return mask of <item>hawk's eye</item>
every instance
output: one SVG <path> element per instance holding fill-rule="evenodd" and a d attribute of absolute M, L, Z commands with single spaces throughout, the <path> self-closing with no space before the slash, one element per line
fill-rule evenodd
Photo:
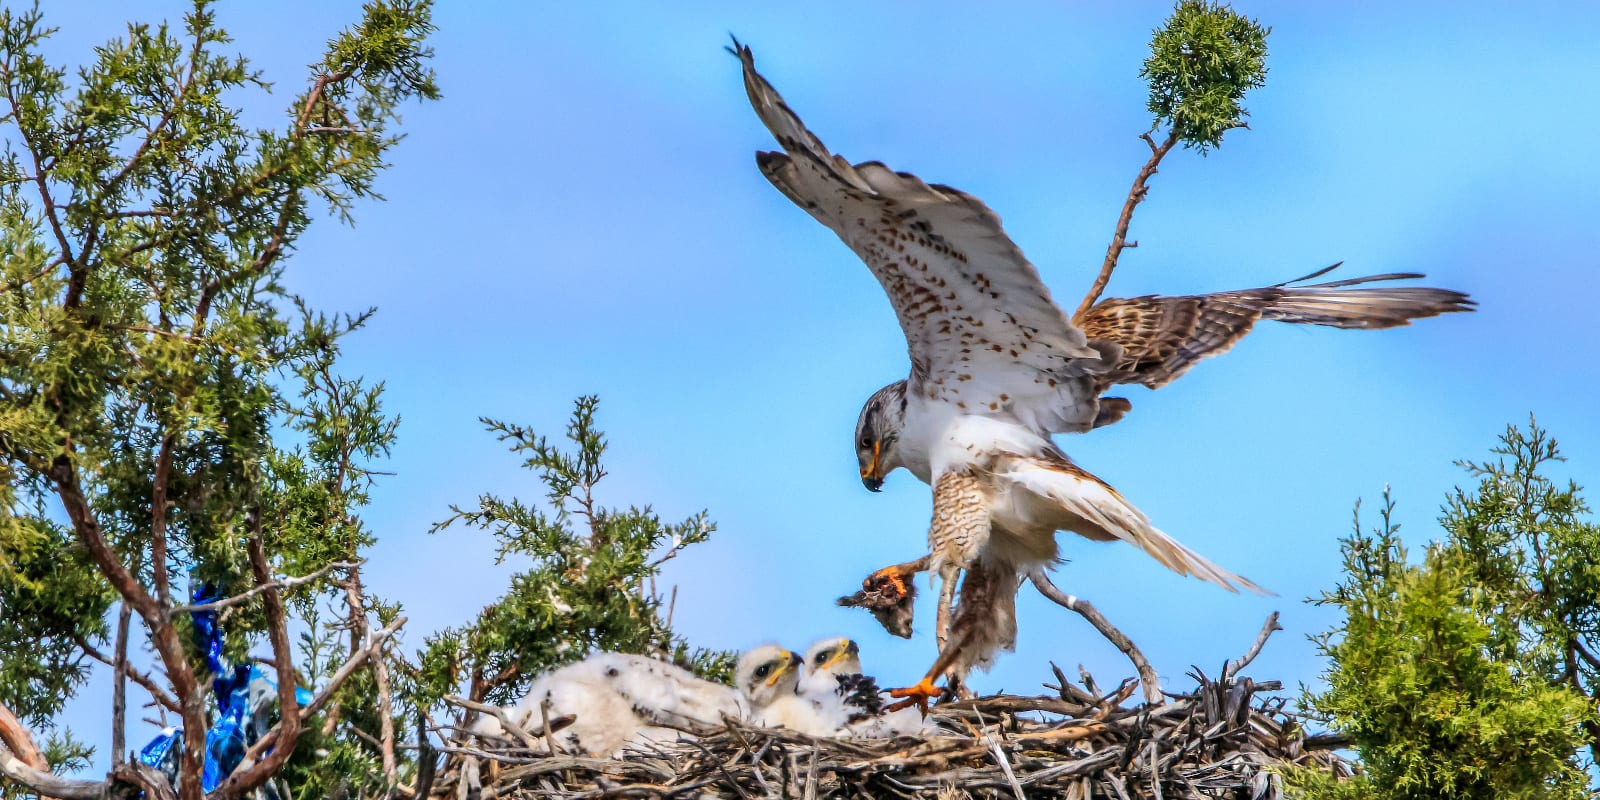
<path fill-rule="evenodd" d="M 827 651 L 823 651 L 818 654 L 815 659 L 815 663 L 820 666 L 826 662 L 831 654 Z"/>
<path fill-rule="evenodd" d="M 863 436 L 859 442 L 861 449 L 869 449 L 872 445 L 872 440 L 870 436 Z"/>
<path fill-rule="evenodd" d="M 760 665 L 755 671 L 755 676 L 758 678 L 764 678 L 768 676 L 772 669 L 772 665 L 769 663 Z"/>

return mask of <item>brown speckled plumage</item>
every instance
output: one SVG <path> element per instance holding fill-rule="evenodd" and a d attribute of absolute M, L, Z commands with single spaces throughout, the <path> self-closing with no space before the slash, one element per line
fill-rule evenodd
<path fill-rule="evenodd" d="M 935 487 L 928 558 L 881 570 L 841 604 L 866 606 L 896 635 L 908 634 L 912 615 L 906 576 L 931 566 L 943 579 L 937 628 L 942 652 L 933 674 L 946 667 L 957 676 L 1013 644 L 1015 633 L 1014 598 L 1020 576 L 1055 562 L 1057 531 L 1068 530 L 1098 541 L 1120 540 L 1138 547 L 1172 570 L 1235 591 L 1261 587 L 1219 567 L 1166 534 L 1108 484 L 1071 462 L 1049 437 L 1115 423 L 1132 408 L 1126 398 L 1100 396 L 1114 384 L 1166 385 L 1206 357 L 1225 352 L 1262 319 L 1346 328 L 1389 328 L 1423 317 L 1472 309 L 1466 294 L 1441 289 L 1371 285 L 1416 275 L 1383 275 L 1303 286 L 1328 270 L 1277 286 L 1196 296 L 1107 299 L 1072 321 L 1055 304 L 1037 271 L 1003 229 L 998 216 L 972 195 L 870 161 L 854 164 L 830 152 L 756 70 L 750 48 L 734 43 L 749 101 L 783 151 L 757 153 L 759 170 L 777 189 L 837 235 L 867 266 L 889 297 L 908 346 L 912 374 L 874 394 L 862 411 L 855 437 L 864 485 L 877 491 L 887 473 L 903 466 Z M 952 610 L 956 579 L 964 571 L 960 606 Z"/>

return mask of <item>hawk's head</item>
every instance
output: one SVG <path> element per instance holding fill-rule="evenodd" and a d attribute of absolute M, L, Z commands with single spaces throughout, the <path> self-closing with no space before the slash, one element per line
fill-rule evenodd
<path fill-rule="evenodd" d="M 746 652 L 740 659 L 736 668 L 736 687 L 756 709 L 764 708 L 780 697 L 795 694 L 801 674 L 802 656 L 775 645 L 763 645 Z"/>
<path fill-rule="evenodd" d="M 872 395 L 862 409 L 855 432 L 855 442 L 862 482 L 870 491 L 880 491 L 885 478 L 893 470 L 903 466 L 896 448 L 904 422 L 907 399 L 907 382 L 903 380 L 884 387 Z"/>

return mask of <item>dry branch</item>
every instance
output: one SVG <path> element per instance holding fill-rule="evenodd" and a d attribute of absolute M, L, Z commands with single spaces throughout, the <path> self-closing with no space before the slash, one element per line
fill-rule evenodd
<path fill-rule="evenodd" d="M 1162 702 L 1162 694 L 1158 675 L 1143 654 L 1129 638 L 1114 626 L 1087 601 L 1062 591 L 1051 582 L 1043 568 L 1035 568 L 1029 575 L 1030 582 L 1048 599 L 1082 616 L 1129 658 L 1139 675 L 1146 702 L 1153 705 Z"/>
<path fill-rule="evenodd" d="M 1134 210 L 1148 195 L 1147 181 L 1158 172 L 1159 163 L 1178 141 L 1178 134 L 1175 128 L 1159 146 L 1147 133 L 1140 136 L 1151 149 L 1151 155 L 1136 177 L 1119 216 L 1112 241 L 1109 246 L 1101 268 L 1090 290 L 1074 313 L 1072 318 L 1075 323 L 1081 320 L 1103 293 L 1125 247 L 1137 247 L 1137 242 L 1128 242 L 1126 238 Z"/>
<path fill-rule="evenodd" d="M 270 590 L 280 591 L 294 588 L 317 580 L 336 569 L 353 569 L 359 565 L 362 561 L 334 561 L 307 575 L 298 577 L 288 576 L 257 585 L 241 594 L 202 604 L 178 606 L 172 609 L 171 615 L 176 618 L 183 614 L 217 611 L 242 604 L 259 595 Z"/>

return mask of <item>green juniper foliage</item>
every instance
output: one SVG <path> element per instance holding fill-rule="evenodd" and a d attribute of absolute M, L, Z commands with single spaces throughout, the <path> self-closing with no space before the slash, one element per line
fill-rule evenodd
<path fill-rule="evenodd" d="M 1156 30 L 1150 44 L 1151 52 L 1140 73 L 1150 83 L 1149 111 L 1155 116 L 1151 130 L 1170 125 L 1177 139 L 1203 153 L 1220 145 L 1223 134 L 1230 129 L 1244 126 L 1248 114 L 1240 102 L 1248 90 L 1265 85 L 1268 28 L 1224 5 L 1203 0 L 1181 0 L 1163 28 Z"/>
<path fill-rule="evenodd" d="M 546 490 L 546 508 L 484 494 L 472 510 L 452 507 L 453 516 L 434 526 L 435 532 L 459 523 L 489 531 L 498 542 L 499 561 L 513 555 L 533 559 L 532 567 L 513 576 L 509 590 L 467 627 L 445 630 L 430 638 L 421 656 L 414 691 L 424 705 L 459 691 L 464 679 L 470 699 L 509 704 L 536 675 L 599 650 L 646 654 L 671 660 L 713 680 L 731 680 L 732 653 L 692 649 L 671 631 L 654 584 L 663 564 L 691 545 L 705 541 L 715 527 L 703 512 L 677 523 L 665 522 L 647 506 L 623 509 L 601 506 L 593 493 L 606 474 L 602 461 L 607 443 L 594 425 L 597 398 L 581 397 L 566 431 L 567 450 L 523 427 L 486 419 L 483 423 L 516 453 L 527 455 L 524 466 L 537 473 Z"/>
<path fill-rule="evenodd" d="M 385 456 L 395 433 L 379 402 L 381 388 L 337 376 L 338 343 L 368 317 L 316 314 L 281 287 L 286 256 L 312 221 L 331 215 L 348 220 L 358 202 L 375 198 L 374 183 L 394 143 L 400 104 L 437 96 L 424 39 L 433 30 L 426 0 L 372 0 L 358 23 L 334 37 L 298 93 L 272 102 L 285 104 L 279 126 L 247 129 L 234 102 L 269 88 L 244 57 L 227 53 L 229 39 L 206 0 L 198 0 L 181 26 L 135 23 L 74 71 L 47 62 L 40 51 L 50 32 L 39 9 L 0 10 L 0 255 L 0 701 L 20 714 L 65 759 L 81 756 L 50 723 L 86 679 L 85 665 L 147 642 L 160 669 L 128 694 L 129 729 L 112 731 L 124 748 L 138 747 L 153 731 L 137 722 L 148 692 L 155 692 L 188 744 L 178 791 L 185 800 L 196 799 L 210 679 L 183 612 L 191 574 L 231 595 L 265 589 L 223 612 L 231 658 L 270 650 L 284 694 L 300 681 L 318 689 L 328 670 L 294 675 L 286 627 L 321 603 L 344 602 L 352 647 L 375 614 L 382 625 L 395 611 L 360 595 L 358 569 L 345 567 L 287 593 L 270 588 L 276 576 L 311 574 L 337 561 L 354 562 L 373 539 L 355 513 L 367 500 L 370 463 Z M 309 727 L 375 759 L 348 724 L 377 702 L 348 685 Z M 235 797 L 269 778 L 296 749 L 282 746 L 220 790 Z M 106 619 L 117 602 L 132 613 L 133 635 L 122 642 Z"/>
<path fill-rule="evenodd" d="M 1315 775 L 1293 775 L 1309 798 L 1588 798 L 1582 751 L 1594 752 L 1596 737 L 1594 638 L 1600 588 L 1600 529 L 1582 517 L 1587 512 L 1575 485 L 1559 486 L 1543 472 L 1560 454 L 1547 432 L 1532 424 L 1527 430 L 1511 428 L 1502 436 L 1495 462 L 1462 464 L 1480 481 L 1474 491 L 1456 490 L 1444 510 L 1442 539 L 1428 546 L 1420 563 L 1409 563 L 1386 494 L 1381 526 L 1368 535 L 1358 529 L 1344 544 L 1346 580 L 1319 601 L 1341 610 L 1345 619 L 1318 643 L 1331 663 L 1325 675 L 1329 688 L 1306 697 L 1309 709 L 1352 737 L 1366 774 L 1341 786 Z"/>

